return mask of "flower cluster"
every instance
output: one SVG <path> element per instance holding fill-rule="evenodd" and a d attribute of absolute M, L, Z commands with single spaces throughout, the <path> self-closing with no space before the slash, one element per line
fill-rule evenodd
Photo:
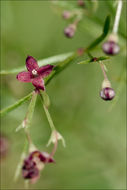
<path fill-rule="evenodd" d="M 40 93 L 39 93 L 43 103 L 43 107 L 50 125 L 52 131 L 51 136 L 48 142 L 48 145 L 52 143 L 54 144 L 54 147 L 51 154 L 49 154 L 46 152 L 40 152 L 39 150 L 31 151 L 27 158 L 23 161 L 22 171 L 22 175 L 24 179 L 30 180 L 30 182 L 34 183 L 39 179 L 40 173 L 43 169 L 46 164 L 55 162 L 53 158 L 57 148 L 58 140 L 62 140 L 64 146 L 65 146 L 65 142 L 63 137 L 62 136 L 56 129 L 53 122 L 49 112 L 48 110 L 49 104 L 49 98 L 46 93 L 46 92 L 41 93 L 41 92 L 45 90 L 44 78 L 48 76 L 53 70 L 54 66 L 49 64 L 44 66 L 39 67 L 36 60 L 31 56 L 26 57 L 26 65 L 27 71 L 23 71 L 21 72 L 17 75 L 17 79 L 22 82 L 28 82 L 32 83 L 35 88 L 35 91 L 39 91 Z M 102 48 L 105 53 L 109 55 L 115 55 L 119 53 L 120 49 L 120 48 L 118 44 L 118 39 L 116 34 L 117 32 L 118 24 L 120 16 L 121 4 L 119 3 L 118 5 L 119 11 L 117 11 L 116 16 L 118 12 L 119 13 L 119 17 L 117 16 L 115 20 L 115 24 L 114 25 L 115 29 L 109 37 L 108 41 L 103 44 Z M 64 30 L 65 37 L 72 38 L 75 34 L 78 24 L 82 18 L 82 11 L 71 11 L 65 10 L 62 15 L 64 19 L 69 20 L 69 18 L 71 22 Z M 99 58 L 93 57 L 88 51 L 88 53 L 91 58 L 93 62 L 99 61 L 104 77 L 104 79 L 102 83 L 102 87 L 100 92 L 100 96 L 103 100 L 107 101 L 112 100 L 115 96 L 115 92 L 111 86 L 111 84 L 106 74 L 105 68 L 102 62 L 97 59 Z M 27 115 L 22 125 L 23 129 L 26 124 L 27 119 L 31 120 L 35 103 L 36 99 L 36 95 L 34 100 L 34 96 L 35 94 L 37 95 L 38 93 L 33 94 L 33 100 L 31 100 L 31 104 L 27 113 Z M 77 51 L 77 56 L 82 56 L 84 52 L 87 49 L 81 48 L 80 47 Z M 83 8 L 85 7 L 85 4 L 83 0 L 78 0 L 77 5 Z M 29 144 L 29 146 L 32 141 L 28 133 L 27 128 L 26 129 L 26 133 L 28 138 Z M 1 144 L 2 142 L 4 146 L 7 144 L 3 141 L 6 139 L 2 139 Z M 121 2 L 121 0 L 118 1 Z"/>

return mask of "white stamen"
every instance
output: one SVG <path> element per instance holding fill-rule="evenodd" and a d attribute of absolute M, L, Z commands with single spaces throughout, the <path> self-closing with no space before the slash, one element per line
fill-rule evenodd
<path fill-rule="evenodd" d="M 37 71 L 34 69 L 33 68 L 32 73 L 33 75 L 37 75 Z"/>

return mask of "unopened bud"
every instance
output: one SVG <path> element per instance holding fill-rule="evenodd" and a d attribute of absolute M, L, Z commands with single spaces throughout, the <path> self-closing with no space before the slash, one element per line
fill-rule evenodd
<path fill-rule="evenodd" d="M 115 92 L 112 88 L 106 87 L 108 88 L 103 88 L 100 93 L 100 95 L 102 99 L 107 101 L 108 100 L 112 100 L 115 96 Z"/>
<path fill-rule="evenodd" d="M 64 19 L 68 19 L 71 18 L 72 15 L 71 12 L 70 12 L 66 10 L 65 10 L 62 15 Z"/>
<path fill-rule="evenodd" d="M 105 53 L 109 55 L 115 55 L 119 53 L 120 49 L 119 45 L 115 42 L 113 41 L 108 41 L 104 43 L 102 47 L 102 48 L 104 52 Z"/>
<path fill-rule="evenodd" d="M 85 2 L 82 0 L 78 0 L 78 2 L 77 2 L 79 6 L 84 7 L 85 6 Z"/>
<path fill-rule="evenodd" d="M 74 36 L 76 29 L 76 25 L 74 24 L 70 24 L 69 26 L 64 29 L 64 34 L 67 36 L 65 37 L 72 38 Z"/>

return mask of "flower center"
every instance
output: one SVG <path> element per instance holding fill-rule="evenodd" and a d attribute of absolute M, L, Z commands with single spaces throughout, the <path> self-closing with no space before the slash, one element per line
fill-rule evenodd
<path fill-rule="evenodd" d="M 32 73 L 35 77 L 37 75 L 37 71 L 34 69 L 33 68 Z"/>

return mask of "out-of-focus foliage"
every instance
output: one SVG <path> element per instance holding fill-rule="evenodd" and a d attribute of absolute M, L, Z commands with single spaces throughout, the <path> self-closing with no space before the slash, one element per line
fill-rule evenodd
<path fill-rule="evenodd" d="M 125 189 L 126 178 L 125 174 L 126 156 L 126 126 L 126 105 L 125 76 L 126 49 L 125 44 L 126 31 L 125 24 L 125 11 L 126 3 L 124 2 L 119 31 L 119 41 L 121 50 L 119 54 L 105 61 L 106 66 L 108 70 L 108 75 L 113 87 L 116 92 L 116 99 L 111 102 L 105 102 L 99 97 L 99 93 L 103 77 L 98 63 L 82 65 L 75 64 L 71 65 L 59 75 L 51 81 L 47 88 L 47 93 L 49 94 L 51 101 L 50 111 L 57 129 L 65 138 L 67 146 L 64 149 L 60 143 L 55 156 L 56 164 L 47 166 L 42 173 L 41 179 L 34 185 L 30 188 L 55 189 L 69 188 L 76 189 Z M 64 36 L 63 31 L 66 24 L 55 5 L 48 1 L 1 1 L 1 35 L 2 39 L 1 44 L 2 48 L 1 57 L 1 68 L 4 70 L 16 68 L 24 65 L 26 56 L 30 55 L 39 60 L 51 56 L 63 53 L 75 51 L 77 48 L 86 47 L 101 34 L 103 26 L 104 18 L 111 13 L 111 25 L 113 25 L 116 7 L 113 1 L 105 1 L 98 1 L 98 10 L 91 15 L 87 14 L 79 25 L 77 32 L 73 39 L 68 39 Z M 25 136 L 22 130 L 16 133 L 15 130 L 22 121 L 27 110 L 28 102 L 12 112 L 2 118 L 1 127 L 2 133 L 7 135 L 10 143 L 8 155 L 5 159 L 1 161 L 1 189 L 22 189 L 24 185 L 22 177 L 15 183 L 13 182 L 14 172 L 19 161 L 25 140 Z M 40 99 L 38 98 L 30 130 L 33 141 L 40 150 L 46 151 L 51 150 L 46 145 L 50 135 L 50 129 L 42 107 Z M 29 93 L 33 88 L 31 84 L 24 84 L 16 80 L 16 75 L 8 75 L 2 77 L 1 96 L 2 99 L 1 104 L 2 108 L 6 107 Z M 101 44 L 93 51 L 92 55 L 96 57 L 101 57 L 105 56 L 101 49 Z M 86 5 L 90 8 L 90 4 L 86 1 Z"/>

